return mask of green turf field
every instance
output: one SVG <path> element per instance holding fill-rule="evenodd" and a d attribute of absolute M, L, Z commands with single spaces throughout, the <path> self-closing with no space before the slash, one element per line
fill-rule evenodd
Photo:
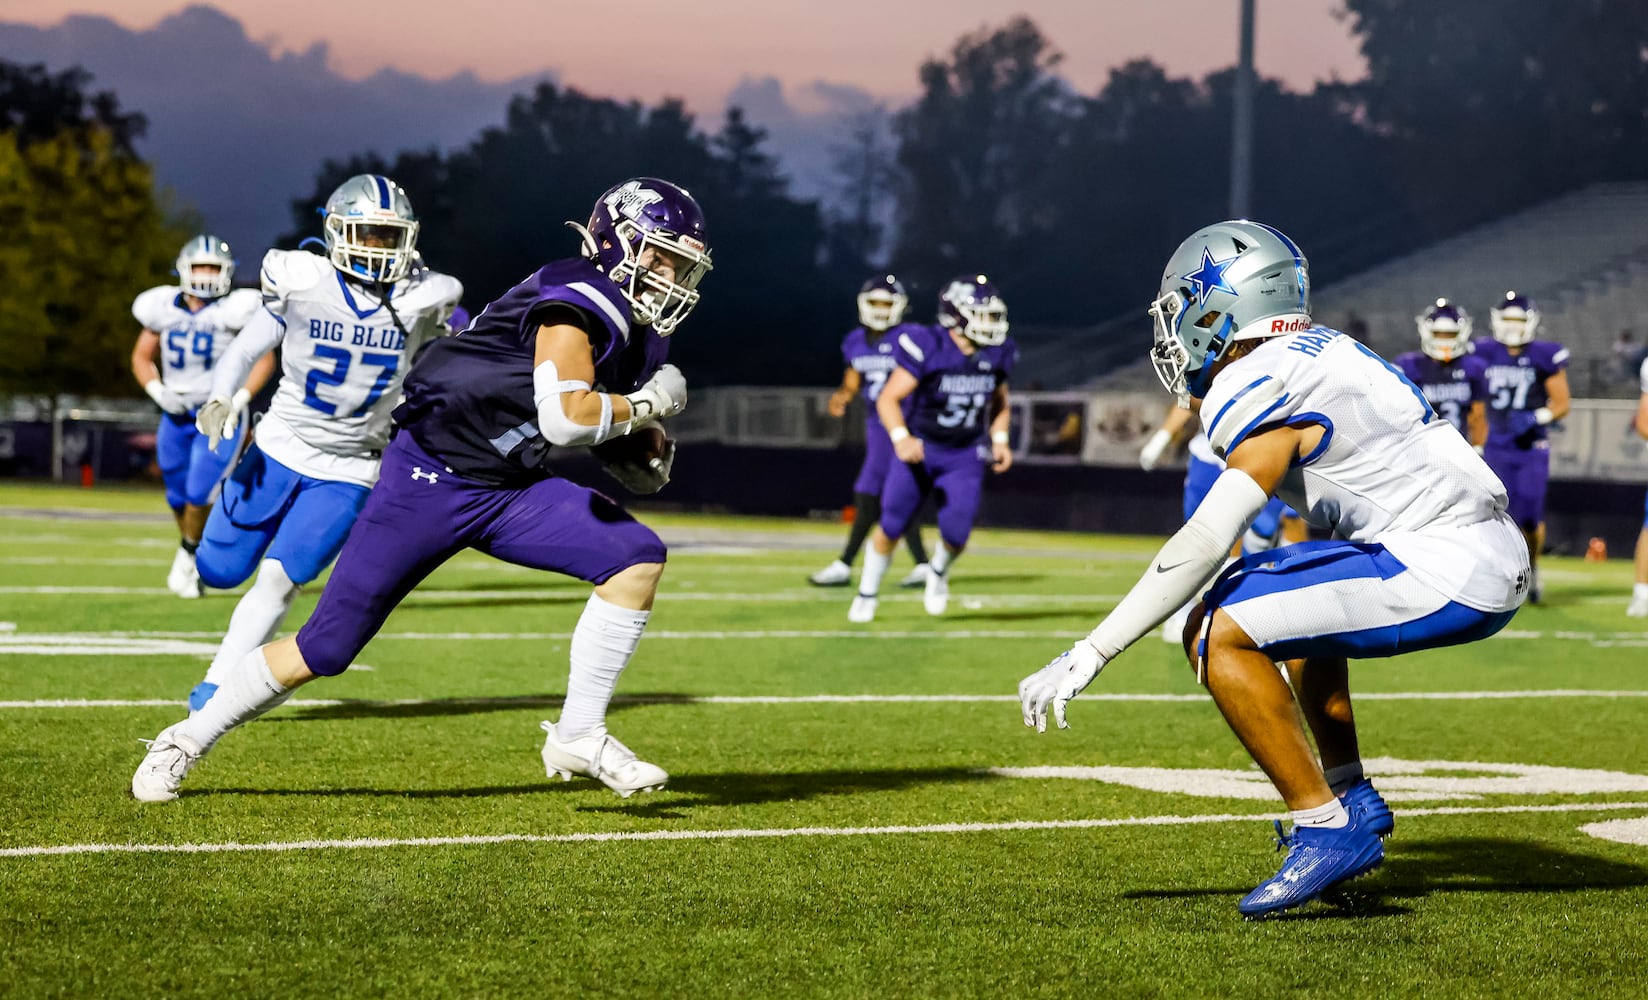
<path fill-rule="evenodd" d="M 847 624 L 848 591 L 804 584 L 841 542 L 839 525 L 647 516 L 673 545 L 659 605 L 609 721 L 613 732 L 673 776 L 664 793 L 622 800 L 594 782 L 545 779 L 538 721 L 555 716 L 583 584 L 462 556 L 413 594 L 353 669 L 224 740 L 169 805 L 137 805 L 127 792 L 145 738 L 179 717 L 235 601 L 231 594 L 181 602 L 162 589 L 175 537 L 158 493 L 5 487 L 0 497 L 0 997 L 955 996 L 1644 997 L 1648 978 L 1648 631 L 1624 614 L 1630 565 L 1548 561 L 1547 606 L 1523 610 L 1502 637 L 1475 646 L 1353 666 L 1364 755 L 1399 816 L 1385 866 L 1343 899 L 1260 924 L 1239 920 L 1235 902 L 1278 866 L 1268 822 L 1281 808 L 1170 646 L 1148 638 L 1111 667 L 1069 713 L 1074 729 L 1037 736 L 1019 723 L 1015 684 L 1096 622 L 1144 566 L 1155 540 L 985 531 L 954 572 L 951 615 L 929 619 L 916 593 L 887 591 L 874 626 Z M 314 592 L 298 600 L 289 628 L 314 606 Z"/>

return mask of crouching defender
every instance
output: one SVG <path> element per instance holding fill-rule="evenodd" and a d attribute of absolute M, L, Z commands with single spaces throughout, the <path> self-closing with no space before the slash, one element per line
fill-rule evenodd
<path fill-rule="evenodd" d="M 698 301 L 697 283 L 711 267 L 701 211 L 687 192 L 662 180 L 638 179 L 617 186 L 601 197 L 585 229 L 585 256 L 550 263 L 492 303 L 461 334 L 435 341 L 412 368 L 395 419 L 402 429 L 383 453 L 381 474 L 351 531 L 313 615 L 296 636 L 262 646 L 243 656 L 199 712 L 159 733 L 132 779 L 132 794 L 144 802 L 172 800 L 189 769 L 229 730 L 273 708 L 310 679 L 341 674 L 405 596 L 444 561 L 469 548 L 511 563 L 569 575 L 595 585 L 572 636 L 566 701 L 558 723 L 544 722 L 543 760 L 550 775 L 595 777 L 623 796 L 664 786 L 666 771 L 638 757 L 605 730 L 606 709 L 647 623 L 667 552 L 659 537 L 603 494 L 556 476 L 547 465 L 549 447 L 611 445 L 608 468 L 632 491 L 653 492 L 667 482 L 674 448 L 657 433 L 627 438 L 684 408 L 686 387 L 678 369 L 665 363 L 668 336 Z"/>
<path fill-rule="evenodd" d="M 1332 529 L 1336 540 L 1300 543 L 1244 557 L 1217 576 L 1184 632 L 1186 653 L 1225 719 L 1286 802 L 1295 822 L 1281 870 L 1240 902 L 1240 913 L 1255 918 L 1297 906 L 1380 865 L 1394 818 L 1363 772 L 1348 683 L 1347 658 L 1381 657 L 1486 638 L 1502 629 L 1526 597 L 1530 578 L 1527 548 L 1507 511 L 1506 489 L 1467 443 L 1400 372 L 1346 335 L 1310 323 L 1307 261 L 1290 239 L 1268 226 L 1240 220 L 1212 225 L 1187 239 L 1169 260 L 1152 313 L 1157 324 L 1152 359 L 1168 390 L 1199 397 L 1209 440 L 1227 465 L 1189 522 L 1163 548 L 1141 580 L 1096 630 L 1018 686 L 1024 722 L 1041 732 L 1050 714 L 1065 727 L 1067 704 L 1113 659 L 1202 587 L 1274 492 L 1317 527 Z M 1321 756 L 1314 753 L 1297 715 L 1301 710 Z M 1276 670 L 1275 662 L 1286 662 L 1293 686 Z"/>

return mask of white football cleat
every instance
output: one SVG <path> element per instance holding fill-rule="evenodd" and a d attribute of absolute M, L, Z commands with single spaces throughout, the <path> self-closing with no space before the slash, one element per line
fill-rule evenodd
<path fill-rule="evenodd" d="M 924 586 L 930 576 L 930 566 L 926 563 L 922 563 L 915 566 L 897 585 L 901 588 L 910 589 Z"/>
<path fill-rule="evenodd" d="M 824 587 L 839 586 L 845 586 L 851 582 L 851 568 L 844 562 L 838 559 L 823 569 L 809 576 L 809 581 L 812 585 Z"/>
<path fill-rule="evenodd" d="M 175 732 L 176 724 L 160 732 L 154 740 L 142 741 L 148 744 L 148 752 L 132 777 L 131 789 L 134 799 L 145 802 L 164 802 L 176 799 L 183 779 L 205 753 L 194 741 L 183 735 Z"/>
<path fill-rule="evenodd" d="M 929 572 L 925 581 L 924 589 L 923 602 L 926 613 L 933 616 L 944 615 L 947 609 L 949 593 L 947 576 L 936 572 Z"/>
<path fill-rule="evenodd" d="M 1648 618 L 1648 595 L 1643 595 L 1639 596 L 1633 596 L 1628 606 L 1626 613 L 1628 617 L 1644 618 Z"/>
<path fill-rule="evenodd" d="M 172 566 L 168 574 L 166 583 L 167 589 L 180 598 L 193 599 L 202 596 L 203 590 L 196 567 L 194 556 L 180 547 L 175 554 Z"/>
<path fill-rule="evenodd" d="M 601 728 L 566 742 L 560 739 L 554 723 L 546 720 L 540 726 L 547 733 L 542 755 L 548 776 L 558 776 L 569 782 L 575 774 L 591 777 L 602 782 L 624 799 L 637 792 L 647 792 L 661 790 L 668 781 L 668 773 L 656 765 L 640 760 L 622 743 Z"/>
<path fill-rule="evenodd" d="M 875 596 L 855 595 L 848 613 L 848 622 L 860 624 L 869 623 L 874 620 L 877 610 L 878 600 Z"/>

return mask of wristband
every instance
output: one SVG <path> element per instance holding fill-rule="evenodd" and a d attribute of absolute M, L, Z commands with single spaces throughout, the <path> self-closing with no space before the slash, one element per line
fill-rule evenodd
<path fill-rule="evenodd" d="M 1534 414 L 1536 424 L 1543 426 L 1553 423 L 1554 417 L 1553 411 L 1548 407 L 1539 407 Z"/>
<path fill-rule="evenodd" d="M 1010 436 L 1007 430 L 992 432 L 990 436 L 991 440 L 994 444 L 1000 444 L 1004 445 L 1008 444 L 1010 440 Z"/>
<path fill-rule="evenodd" d="M 911 435 L 906 425 L 889 430 L 889 436 L 892 442 L 896 444 L 910 437 Z"/>

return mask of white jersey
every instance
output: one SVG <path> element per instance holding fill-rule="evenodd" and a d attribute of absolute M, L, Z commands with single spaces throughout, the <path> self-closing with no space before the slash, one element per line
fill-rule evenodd
<path fill-rule="evenodd" d="M 370 486 L 376 481 L 380 453 L 388 440 L 392 410 L 398 401 L 404 376 L 419 345 L 439 334 L 462 294 L 462 283 L 449 275 L 426 269 L 394 285 L 387 304 L 366 286 L 346 279 L 326 258 L 304 251 L 270 250 L 262 266 L 263 304 L 283 329 L 283 377 L 268 412 L 257 428 L 257 445 L 273 459 L 306 476 Z"/>
<path fill-rule="evenodd" d="M 1347 336 L 1320 326 L 1270 339 L 1219 372 L 1200 408 L 1214 452 L 1225 457 L 1253 432 L 1277 425 L 1318 425 L 1327 430 L 1319 445 L 1286 473 L 1277 494 L 1314 526 L 1331 529 L 1336 537 L 1355 542 L 1380 543 L 1408 567 L 1415 578 L 1459 603 L 1487 612 L 1513 609 L 1519 605 L 1518 578 L 1528 570 L 1526 546 L 1508 515 L 1506 488 L 1460 434 L 1434 412 L 1419 390 L 1394 367 Z"/>
<path fill-rule="evenodd" d="M 191 311 L 187 306 L 183 290 L 177 286 L 158 286 L 141 293 L 133 302 L 132 315 L 143 328 L 158 334 L 160 340 L 159 369 L 162 382 L 179 395 L 192 410 L 206 403 L 211 385 L 211 372 L 236 335 L 259 310 L 260 294 L 253 289 L 237 289 L 219 298 L 206 300 L 198 311 Z"/>
<path fill-rule="evenodd" d="M 1196 433 L 1188 442 L 1187 449 L 1189 456 L 1201 462 L 1215 464 L 1222 468 L 1224 464 L 1217 454 L 1215 454 L 1204 430 L 1199 427 Z"/>

